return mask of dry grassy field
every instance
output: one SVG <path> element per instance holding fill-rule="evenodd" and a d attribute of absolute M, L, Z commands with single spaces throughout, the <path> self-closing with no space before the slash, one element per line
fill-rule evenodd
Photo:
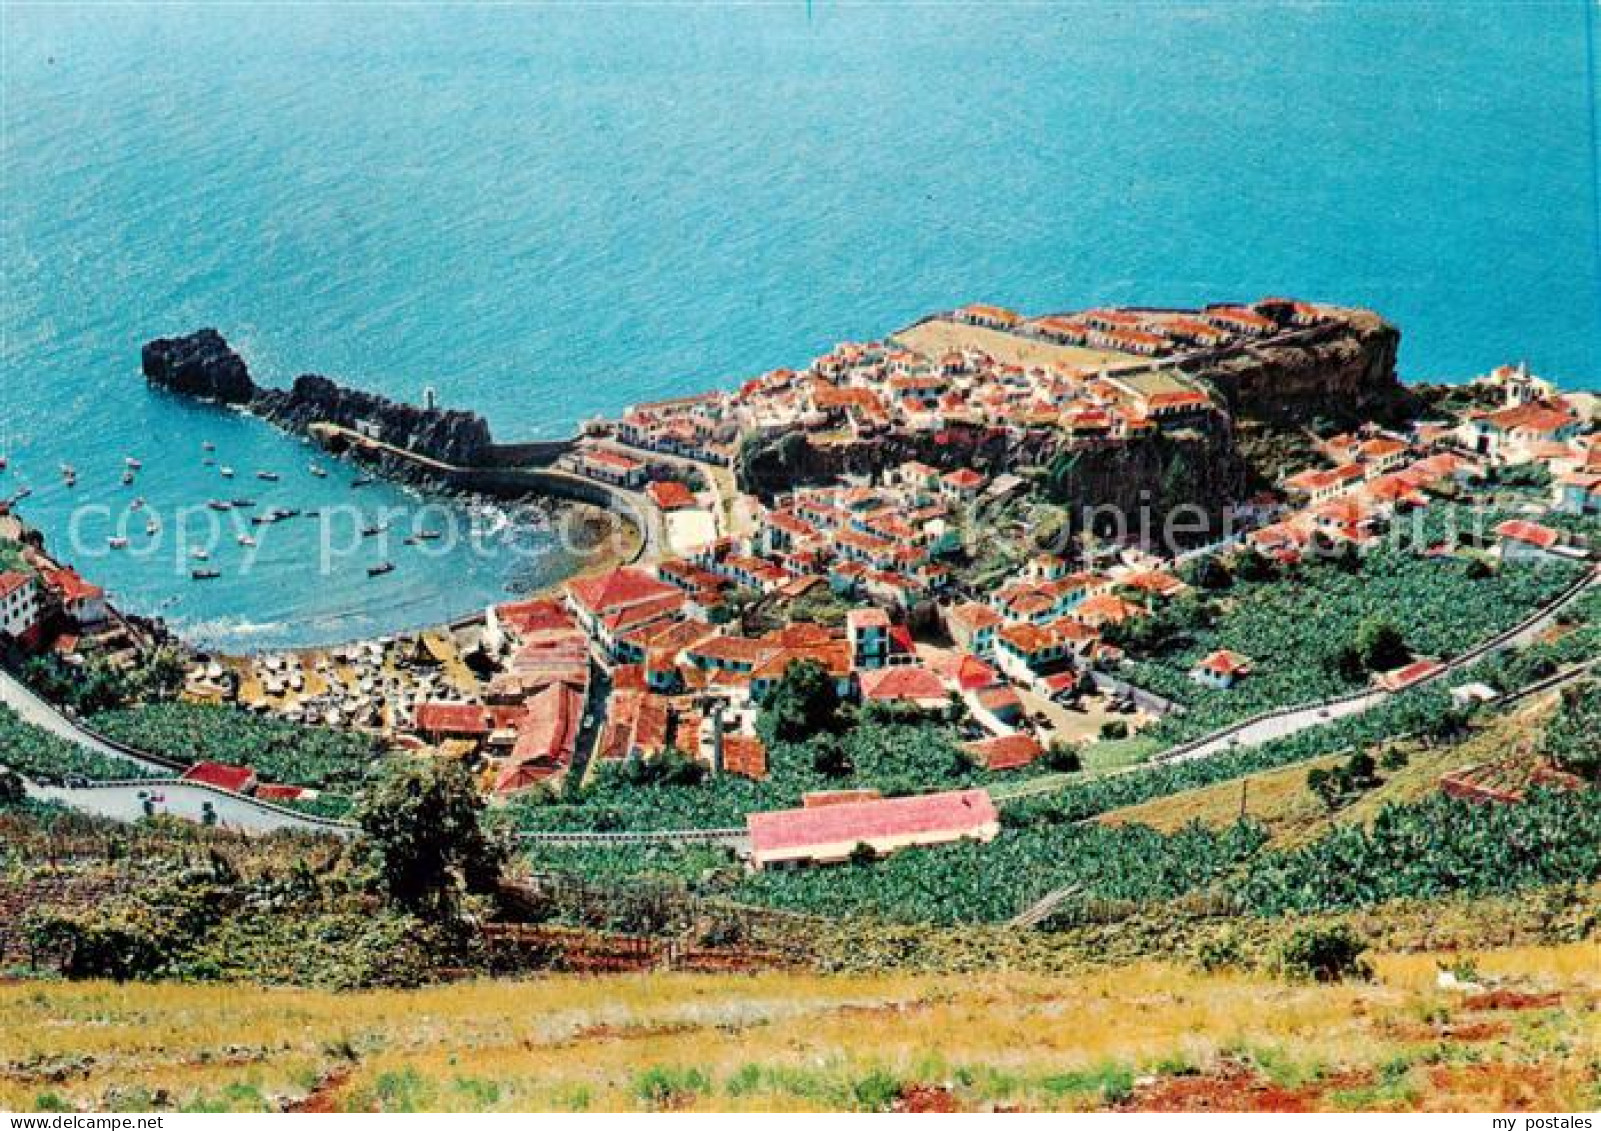
<path fill-rule="evenodd" d="M 1057 978 L 1000 974 L 982 979 L 899 976 L 666 976 L 471 982 L 412 991 L 336 994 L 243 986 L 14 983 L 0 987 L 0 1108 L 15 1110 L 113 1107 L 270 1110 L 532 1109 L 1263 1109 L 1571 1110 L 1598 1106 L 1597 1012 L 1601 975 L 1593 945 L 1498 950 L 1477 956 L 1480 990 L 1439 989 L 1435 955 L 1380 955 L 1372 983 L 1312 985 L 1148 963 Z"/>

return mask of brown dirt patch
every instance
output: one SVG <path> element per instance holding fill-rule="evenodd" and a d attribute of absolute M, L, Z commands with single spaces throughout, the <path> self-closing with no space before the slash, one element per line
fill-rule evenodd
<path fill-rule="evenodd" d="M 1469 1011 L 1524 1010 L 1551 1008 L 1561 1004 L 1563 995 L 1559 992 L 1543 993 L 1532 993 L 1510 990 L 1494 990 L 1465 997 L 1462 1002 L 1462 1008 Z"/>
<path fill-rule="evenodd" d="M 895 1112 L 912 1113 L 953 1113 L 959 1110 L 955 1098 L 949 1089 L 938 1086 L 915 1084 L 902 1087 L 894 1106 Z"/>
<path fill-rule="evenodd" d="M 1117 1109 L 1125 1111 L 1171 1112 L 1207 1112 L 1298 1113 L 1324 1110 L 1320 1102 L 1327 1091 L 1362 1086 L 1370 1081 L 1366 1073 L 1344 1073 L 1321 1080 L 1315 1085 L 1291 1088 L 1272 1083 L 1242 1064 L 1228 1064 L 1213 1072 L 1189 1076 L 1163 1077 L 1149 1084 L 1136 1087 L 1134 1095 Z"/>
<path fill-rule="evenodd" d="M 1505 1037 L 1510 1033 L 1511 1025 L 1505 1021 L 1482 1020 L 1457 1024 L 1447 1024 L 1435 1026 L 1420 1026 L 1402 1030 L 1400 1035 L 1404 1040 L 1417 1041 L 1441 1040 L 1468 1043 L 1486 1041 Z"/>
<path fill-rule="evenodd" d="M 307 1096 L 286 1106 L 284 1110 L 289 1113 L 315 1113 L 320 1114 L 335 1113 L 339 1111 L 338 1095 L 348 1082 L 352 1071 L 350 1067 L 340 1067 L 325 1073 Z"/>
<path fill-rule="evenodd" d="M 679 1035 L 695 1031 L 697 1026 L 687 1023 L 671 1023 L 616 1026 L 602 1023 L 578 1029 L 565 1039 L 557 1043 L 554 1047 L 568 1047 L 582 1043 L 593 1042 L 632 1041 Z"/>
<path fill-rule="evenodd" d="M 1510 1064 L 1477 1064 L 1435 1067 L 1429 1071 L 1431 1099 L 1448 1110 L 1554 1111 L 1561 1107 L 1558 1074 L 1549 1066 Z"/>

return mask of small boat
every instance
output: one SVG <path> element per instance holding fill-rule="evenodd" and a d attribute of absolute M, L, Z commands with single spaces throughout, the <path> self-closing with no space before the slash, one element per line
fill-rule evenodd
<path fill-rule="evenodd" d="M 12 495 L 12 503 L 19 502 L 31 496 L 32 492 L 32 487 L 24 486 Z"/>
<path fill-rule="evenodd" d="M 314 476 L 320 478 L 326 478 L 328 474 L 327 470 L 314 463 L 309 465 L 308 470 Z"/>
<path fill-rule="evenodd" d="M 362 529 L 361 534 L 364 537 L 372 537 L 385 532 L 388 528 L 388 524 L 375 524 Z"/>
<path fill-rule="evenodd" d="M 0 473 L 7 469 L 8 465 L 8 458 L 0 454 Z"/>
<path fill-rule="evenodd" d="M 273 512 L 280 519 L 285 519 L 299 516 L 302 512 L 296 508 L 275 508 Z"/>
<path fill-rule="evenodd" d="M 231 501 L 232 507 L 238 509 L 247 509 L 256 506 L 255 501 L 247 498 L 239 498 Z"/>
<path fill-rule="evenodd" d="M 201 561 L 209 560 L 209 552 L 203 548 L 197 547 L 191 550 L 191 557 L 196 560 Z"/>
<path fill-rule="evenodd" d="M 129 486 L 133 484 L 135 480 L 135 472 L 131 469 L 126 469 L 121 476 L 121 483 L 125 486 Z"/>
<path fill-rule="evenodd" d="M 435 530 L 425 529 L 415 533 L 415 538 L 420 541 L 432 541 L 437 540 L 442 537 L 442 532 Z"/>
<path fill-rule="evenodd" d="M 359 488 L 371 485 L 377 481 L 375 476 L 367 475 L 361 475 L 351 482 L 351 488 Z"/>
<path fill-rule="evenodd" d="M 191 571 L 191 578 L 194 580 L 208 580 L 215 579 L 221 576 L 220 571 L 213 569 L 196 569 Z"/>
<path fill-rule="evenodd" d="M 219 470 L 220 474 L 225 478 L 233 478 L 235 473 L 231 467 L 223 466 Z"/>
<path fill-rule="evenodd" d="M 210 452 L 215 451 L 215 444 L 208 440 L 207 441 L 203 441 L 202 446 L 203 451 Z"/>
<path fill-rule="evenodd" d="M 224 500 L 213 499 L 208 501 L 207 506 L 211 509 L 217 511 L 228 511 L 232 509 L 233 504 Z"/>
<path fill-rule="evenodd" d="M 132 457 L 125 457 L 124 464 L 128 470 L 136 471 L 142 469 L 142 463 L 139 459 Z"/>
<path fill-rule="evenodd" d="M 367 576 L 374 577 L 383 575 L 393 571 L 395 567 L 391 562 L 384 562 L 367 568 Z"/>
<path fill-rule="evenodd" d="M 258 470 L 255 474 L 258 479 L 269 482 L 279 482 L 280 476 L 277 472 L 262 470 Z"/>
<path fill-rule="evenodd" d="M 61 475 L 64 483 L 67 487 L 71 487 L 75 486 L 77 475 L 75 468 L 68 464 L 63 463 L 60 466 Z"/>
<path fill-rule="evenodd" d="M 130 504 L 129 511 L 137 511 L 143 508 L 145 504 L 145 501 L 143 497 L 136 497 Z"/>
<path fill-rule="evenodd" d="M 156 519 L 152 518 L 147 523 L 145 528 L 147 535 L 154 536 L 160 531 L 160 524 Z"/>
<path fill-rule="evenodd" d="M 113 549 L 123 549 L 127 547 L 129 543 L 128 538 L 120 536 L 108 538 L 108 546 Z"/>
<path fill-rule="evenodd" d="M 257 544 L 255 539 L 248 534 L 241 533 L 237 537 L 237 541 L 240 546 L 253 547 Z"/>

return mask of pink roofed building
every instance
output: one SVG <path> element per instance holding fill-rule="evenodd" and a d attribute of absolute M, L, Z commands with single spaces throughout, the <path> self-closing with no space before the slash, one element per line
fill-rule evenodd
<path fill-rule="evenodd" d="M 975 789 L 751 814 L 747 818 L 752 864 L 759 869 L 788 864 L 845 862 L 861 847 L 881 856 L 910 847 L 953 843 L 965 840 L 988 842 L 1000 834 L 999 814 L 987 791 Z"/>

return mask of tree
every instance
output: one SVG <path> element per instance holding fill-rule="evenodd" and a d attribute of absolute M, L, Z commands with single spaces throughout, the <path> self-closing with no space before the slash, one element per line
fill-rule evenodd
<path fill-rule="evenodd" d="M 1276 577 L 1278 570 L 1275 563 L 1253 549 L 1248 549 L 1239 555 L 1235 564 L 1235 576 L 1245 582 L 1264 582 Z"/>
<path fill-rule="evenodd" d="M 1369 619 L 1362 622 L 1356 634 L 1355 647 L 1365 669 L 1370 672 L 1385 671 L 1403 666 L 1410 660 L 1410 653 L 1402 633 L 1390 622 L 1377 619 Z"/>
<path fill-rule="evenodd" d="M 26 795 L 22 780 L 20 776 L 6 768 L 0 766 L 0 808 L 21 803 Z"/>
<path fill-rule="evenodd" d="M 508 854 L 505 844 L 488 834 L 480 823 L 484 804 L 470 775 L 460 763 L 433 759 L 398 759 L 388 765 L 375 784 L 364 794 L 356 814 L 386 893 L 398 906 L 423 918 L 440 922 L 456 919 L 462 894 L 491 892 Z"/>
<path fill-rule="evenodd" d="M 790 664 L 764 705 L 761 721 L 769 741 L 799 742 L 817 734 L 835 732 L 840 726 L 840 702 L 833 678 L 821 664 L 813 660 L 800 660 Z"/>
<path fill-rule="evenodd" d="M 1233 576 L 1225 565 L 1214 555 L 1208 554 L 1185 568 L 1181 574 L 1186 582 L 1196 588 L 1211 591 L 1227 589 L 1233 582 Z"/>
<path fill-rule="evenodd" d="M 1082 760 L 1078 749 L 1075 745 L 1060 741 L 1053 741 L 1046 750 L 1043 759 L 1044 765 L 1052 771 L 1064 773 L 1075 773 L 1082 770 Z"/>

